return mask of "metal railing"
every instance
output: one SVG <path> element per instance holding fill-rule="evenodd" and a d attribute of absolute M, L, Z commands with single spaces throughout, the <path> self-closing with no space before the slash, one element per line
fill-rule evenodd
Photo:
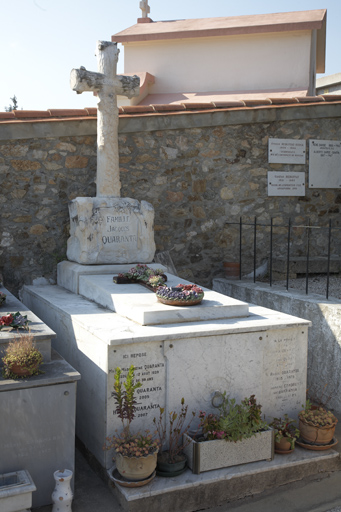
<path fill-rule="evenodd" d="M 331 245 L 334 232 L 341 231 L 341 227 L 333 226 L 331 219 L 327 226 L 312 225 L 309 218 L 306 224 L 294 225 L 289 217 L 287 224 L 275 224 L 272 217 L 270 224 L 262 223 L 257 222 L 257 217 L 254 218 L 254 222 L 243 222 L 241 217 L 239 223 L 233 222 L 226 222 L 227 225 L 239 225 L 239 279 L 242 279 L 243 253 L 243 245 L 242 241 L 243 229 L 248 226 L 253 228 L 253 279 L 256 283 L 257 257 L 258 252 L 257 241 L 257 234 L 258 230 L 263 229 L 269 231 L 269 283 L 271 287 L 273 283 L 273 247 L 274 231 L 276 228 L 287 229 L 287 240 L 285 245 L 282 236 L 281 245 L 283 249 L 285 246 L 286 260 L 286 288 L 288 291 L 289 285 L 290 266 L 291 256 L 291 244 L 293 239 L 292 234 L 294 229 L 301 228 L 306 230 L 305 270 L 305 280 L 306 278 L 305 289 L 307 295 L 309 288 L 309 266 L 311 254 L 311 234 L 313 230 L 324 230 L 326 233 L 326 238 L 327 246 L 323 258 L 327 257 L 327 266 L 324 272 L 321 269 L 321 273 L 326 274 L 327 279 L 326 286 L 326 297 L 328 300 L 329 294 L 330 266 L 331 262 Z"/>

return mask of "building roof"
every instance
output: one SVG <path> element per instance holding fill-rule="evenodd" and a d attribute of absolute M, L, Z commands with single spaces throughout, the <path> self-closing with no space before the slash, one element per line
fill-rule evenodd
<path fill-rule="evenodd" d="M 318 30 L 325 29 L 326 21 L 326 9 L 316 10 L 240 16 L 167 21 L 159 21 L 155 22 L 151 20 L 149 23 L 138 23 L 112 36 L 112 41 L 121 43 L 184 38 L 206 37 L 236 35 L 253 34 L 276 32 L 304 30 Z"/>

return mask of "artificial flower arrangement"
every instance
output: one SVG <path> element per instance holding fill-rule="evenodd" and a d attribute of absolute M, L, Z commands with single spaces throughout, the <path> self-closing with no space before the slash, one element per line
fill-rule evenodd
<path fill-rule="evenodd" d="M 28 325 L 29 321 L 27 319 L 27 315 L 24 316 L 19 313 L 21 312 L 17 312 L 13 314 L 12 313 L 8 313 L 8 314 L 0 317 L 0 330 L 5 329 L 9 330 L 16 329 L 21 329 L 28 330 Z"/>
<path fill-rule="evenodd" d="M 153 269 L 144 264 L 137 264 L 136 266 L 131 268 L 128 272 L 120 273 L 116 276 L 113 279 L 116 284 L 125 284 L 130 282 L 134 283 L 140 283 L 146 285 L 148 288 L 156 290 L 160 286 L 164 285 L 164 283 L 168 280 L 162 269 Z"/>
<path fill-rule="evenodd" d="M 159 301 L 168 304 L 172 305 L 172 303 L 179 305 L 190 305 L 199 304 L 202 300 L 204 296 L 203 290 L 198 286 L 194 284 L 183 284 L 179 283 L 176 287 L 168 287 L 164 286 L 160 287 L 156 290 L 156 295 Z"/>

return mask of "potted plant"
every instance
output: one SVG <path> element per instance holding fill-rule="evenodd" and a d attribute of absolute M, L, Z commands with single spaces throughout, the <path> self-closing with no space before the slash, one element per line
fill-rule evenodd
<path fill-rule="evenodd" d="M 107 438 L 105 449 L 115 449 L 115 454 L 114 459 L 116 463 L 116 468 L 121 476 L 130 481 L 142 481 L 147 479 L 152 475 L 155 470 L 157 461 L 157 454 L 159 447 L 159 442 L 153 439 L 152 434 L 147 430 L 144 434 L 140 432 L 133 433 L 130 428 L 131 423 L 135 415 L 136 407 L 135 390 L 142 386 L 141 382 L 134 382 L 135 366 L 131 365 L 128 371 L 127 377 L 122 386 L 121 375 L 121 368 L 116 367 L 114 377 L 114 389 L 113 396 L 117 405 L 116 412 L 122 423 L 122 432 Z"/>
<path fill-rule="evenodd" d="M 154 418 L 153 421 L 156 426 L 159 438 L 160 445 L 163 450 L 157 455 L 157 472 L 158 476 L 176 476 L 182 473 L 186 467 L 187 458 L 183 451 L 186 446 L 190 443 L 190 440 L 185 438 L 183 434 L 187 433 L 195 416 L 195 412 L 192 412 L 192 417 L 186 426 L 185 425 L 188 409 L 188 405 L 185 405 L 185 401 L 183 397 L 181 400 L 181 409 L 179 413 L 172 411 L 168 413 L 168 418 L 164 418 L 165 408 L 159 408 L 160 413 L 159 418 Z"/>
<path fill-rule="evenodd" d="M 295 442 L 298 438 L 300 434 L 299 430 L 294 426 L 294 420 L 289 418 L 287 414 L 285 414 L 284 419 L 280 418 L 274 418 L 272 422 L 268 425 L 273 428 L 275 432 L 275 452 L 281 454 L 285 454 L 289 453 L 293 451 L 295 447 Z"/>
<path fill-rule="evenodd" d="M 300 436 L 303 442 L 320 446 L 329 444 L 333 440 L 336 425 L 338 421 L 332 412 L 321 406 L 313 406 L 309 400 L 307 400 L 305 407 L 299 414 L 299 424 Z"/>
<path fill-rule="evenodd" d="M 207 414 L 201 411 L 199 415 L 201 419 L 200 426 L 203 430 L 203 436 L 191 437 L 185 434 L 185 438 L 190 438 L 190 442 L 184 451 L 188 458 L 188 464 L 195 474 L 205 471 L 261 460 L 273 460 L 273 440 L 274 432 L 261 418 L 261 405 L 257 403 L 254 395 L 244 399 L 239 405 L 235 399 L 230 399 L 225 392 L 221 394 L 222 402 L 219 408 L 219 414 Z"/>
<path fill-rule="evenodd" d="M 12 378 L 20 378 L 31 377 L 32 375 L 36 375 L 40 373 L 39 368 L 43 361 L 43 357 L 40 351 L 36 347 L 34 343 L 34 339 L 32 334 L 29 333 L 20 335 L 19 339 L 9 343 L 8 347 L 5 350 L 5 354 L 2 358 L 3 365 L 3 377 L 7 379 Z"/>

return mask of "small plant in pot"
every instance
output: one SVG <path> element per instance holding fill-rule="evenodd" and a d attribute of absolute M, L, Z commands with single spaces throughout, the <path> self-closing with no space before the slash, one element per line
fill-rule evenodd
<path fill-rule="evenodd" d="M 126 378 L 122 386 L 121 377 L 121 368 L 116 367 L 114 377 L 114 391 L 112 395 L 114 397 L 116 405 L 116 412 L 122 423 L 122 433 L 116 433 L 112 436 L 107 438 L 105 448 L 106 450 L 115 449 L 115 454 L 114 459 L 116 463 L 116 467 L 120 475 L 129 481 L 138 482 L 146 480 L 152 475 L 155 470 L 157 461 L 157 454 L 159 447 L 159 443 L 148 430 L 143 433 L 139 432 L 133 433 L 130 427 L 135 415 L 136 407 L 135 390 L 142 386 L 141 382 L 134 382 L 135 367 L 131 364 Z"/>
<path fill-rule="evenodd" d="M 293 451 L 295 447 L 295 442 L 298 438 L 300 433 L 294 424 L 294 420 L 289 418 L 287 414 L 285 414 L 284 419 L 280 418 L 274 418 L 272 422 L 268 425 L 275 430 L 275 452 L 280 454 L 284 454 L 289 453 Z"/>
<path fill-rule="evenodd" d="M 312 445 L 325 446 L 331 443 L 333 439 L 336 425 L 338 420 L 332 412 L 321 406 L 313 406 L 309 400 L 306 401 L 305 408 L 299 414 L 299 427 L 301 440 L 305 443 Z"/>
<path fill-rule="evenodd" d="M 153 421 L 156 427 L 158 433 L 160 444 L 163 449 L 158 455 L 157 460 L 157 472 L 158 476 L 175 476 L 180 474 L 185 470 L 187 459 L 183 451 L 185 447 L 189 444 L 190 440 L 186 441 L 184 434 L 188 432 L 192 422 L 195 416 L 195 412 L 191 412 L 192 416 L 186 425 L 186 421 L 188 410 L 188 405 L 185 405 L 185 401 L 183 397 L 181 400 L 181 408 L 179 414 L 175 411 L 170 411 L 166 417 L 165 412 L 165 408 L 159 408 L 160 413 L 159 418 L 154 418 Z"/>
<path fill-rule="evenodd" d="M 29 333 L 20 335 L 19 339 L 9 343 L 8 347 L 5 350 L 5 354 L 2 359 L 3 365 L 3 370 L 2 374 L 5 379 L 14 379 L 30 377 L 34 375 L 37 375 L 42 372 L 38 369 L 43 361 L 43 357 L 40 351 L 36 347 L 34 343 L 34 338 L 32 334 Z"/>

